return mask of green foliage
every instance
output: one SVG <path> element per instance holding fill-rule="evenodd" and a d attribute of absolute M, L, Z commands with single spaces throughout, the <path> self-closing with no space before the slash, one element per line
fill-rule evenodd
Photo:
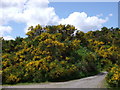
<path fill-rule="evenodd" d="M 18 37 L 14 40 L 2 40 L 2 46 L 3 44 L 2 52 L 3 50 L 2 59 L 2 66 L 3 84 L 11 84 L 27 82 L 34 82 L 55 81 L 63 81 L 80 78 L 88 76 L 97 74 L 101 70 L 105 70 L 109 71 L 109 70 L 113 64 L 117 64 L 119 67 L 120 63 L 120 29 L 118 28 L 111 28 L 109 29 L 105 27 L 103 27 L 101 31 L 97 30 L 98 31 L 90 31 L 86 33 L 85 33 L 81 31 L 76 31 L 76 30 L 74 26 L 70 25 L 61 25 L 47 26 L 43 27 L 38 24 L 35 27 L 31 26 L 26 34 L 29 37 L 23 38 Z M 114 75 L 115 72 L 111 72 L 113 76 L 107 76 L 110 78 L 106 79 L 109 81 Z M 110 84 L 114 84 L 112 81 Z M 73 33 L 76 32 L 75 36 Z M 113 85 L 116 86 L 117 84 Z"/>
<path fill-rule="evenodd" d="M 77 51 L 78 53 L 81 57 L 81 59 L 79 63 L 78 64 L 78 65 L 80 69 L 80 72 L 81 70 L 84 74 L 85 72 L 85 75 L 90 75 L 91 74 L 92 76 L 92 73 L 97 73 L 99 72 L 99 68 L 98 68 L 100 64 L 100 63 L 97 57 L 97 54 L 92 52 L 86 48 L 84 47 L 79 47 L 81 48 Z M 91 73 L 89 73 L 90 71 Z"/>
<path fill-rule="evenodd" d="M 108 84 L 112 87 L 120 87 L 120 65 L 119 67 L 116 63 L 115 65 L 113 65 L 106 78 Z"/>

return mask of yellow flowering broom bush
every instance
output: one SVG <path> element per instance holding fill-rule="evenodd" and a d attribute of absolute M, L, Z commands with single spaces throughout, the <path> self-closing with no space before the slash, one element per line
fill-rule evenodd
<path fill-rule="evenodd" d="M 120 40 L 119 41 L 120 36 L 118 32 L 120 31 L 119 29 L 116 29 L 112 31 L 112 29 L 108 30 L 106 34 L 103 34 L 106 29 L 105 27 L 103 31 L 91 31 L 86 33 L 82 32 L 79 32 L 79 29 L 75 34 L 75 27 L 71 25 L 59 25 L 47 26 L 43 27 L 38 24 L 38 25 L 34 27 L 32 26 L 28 29 L 29 31 L 25 34 L 29 36 L 28 37 L 22 38 L 19 37 L 14 40 L 1 40 L 3 41 L 2 46 L 3 46 L 2 51 L 2 74 L 2 80 L 3 84 L 12 84 L 28 82 L 34 82 L 55 81 L 63 81 L 80 78 L 88 76 L 97 74 L 99 71 L 101 66 L 101 62 L 103 66 L 107 66 L 107 64 L 111 64 L 116 63 L 119 65 L 120 55 L 120 50 L 119 46 Z M 119 77 L 120 69 L 117 69 L 117 65 L 116 64 L 108 75 L 107 80 L 109 84 L 115 86 L 119 86 Z M 108 36 L 111 37 L 109 41 Z M 113 35 L 114 39 L 112 37 Z"/>
<path fill-rule="evenodd" d="M 119 66 L 116 64 L 115 64 L 108 73 L 107 77 L 106 78 L 108 84 L 112 87 L 120 87 L 120 66 Z"/>

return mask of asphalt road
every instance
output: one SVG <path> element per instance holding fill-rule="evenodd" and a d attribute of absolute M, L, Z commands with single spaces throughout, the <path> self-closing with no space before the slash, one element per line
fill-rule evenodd
<path fill-rule="evenodd" d="M 35 84 L 25 85 L 16 85 L 6 86 L 2 86 L 2 88 L 104 88 L 103 83 L 104 80 L 107 73 L 108 72 L 105 72 L 94 76 L 92 76 L 85 78 L 75 80 L 64 82 L 58 82 L 50 83 L 52 82 L 46 83 Z"/>

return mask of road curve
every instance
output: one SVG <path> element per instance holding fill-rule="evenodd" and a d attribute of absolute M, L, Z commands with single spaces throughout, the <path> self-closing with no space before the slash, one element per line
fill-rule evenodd
<path fill-rule="evenodd" d="M 105 73 L 101 73 L 97 75 L 88 77 L 86 78 L 79 79 L 65 82 L 58 82 L 50 83 L 52 82 L 48 83 L 43 83 L 37 84 L 23 85 L 16 85 L 6 86 L 2 86 L 2 88 L 103 88 L 103 82 L 107 73 L 108 72 L 103 72 Z"/>

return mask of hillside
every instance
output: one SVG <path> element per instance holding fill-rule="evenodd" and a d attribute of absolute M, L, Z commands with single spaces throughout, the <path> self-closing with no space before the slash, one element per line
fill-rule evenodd
<path fill-rule="evenodd" d="M 104 70 L 109 72 L 106 78 L 107 82 L 112 86 L 117 86 L 118 88 L 120 81 L 120 71 L 119 67 L 120 63 L 120 29 L 118 28 L 110 28 L 104 27 L 100 30 L 92 31 L 85 33 L 76 29 L 74 26 L 70 25 L 66 25 L 48 26 L 43 27 L 38 24 L 36 27 L 31 26 L 26 34 L 27 36 L 26 38 L 16 37 L 16 39 L 14 40 L 6 40 L 2 39 L 2 47 L 3 45 L 2 52 L 2 79 L 3 84 L 9 84 L 24 83 L 28 82 L 29 83 L 37 83 L 49 81 L 50 82 L 66 81 L 75 79 L 79 79 L 85 77 L 92 76 L 90 75 L 95 75 Z"/>

